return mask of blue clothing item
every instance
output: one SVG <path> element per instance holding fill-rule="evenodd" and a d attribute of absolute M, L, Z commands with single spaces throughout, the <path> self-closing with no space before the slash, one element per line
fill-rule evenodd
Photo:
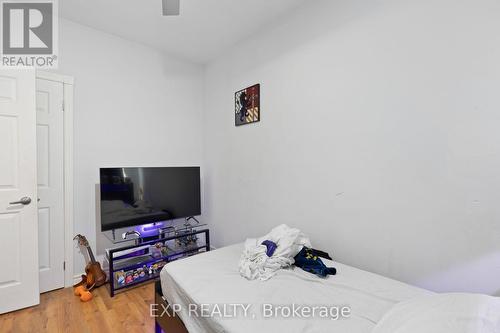
<path fill-rule="evenodd" d="M 328 275 L 336 275 L 336 269 L 332 267 L 330 268 L 326 267 L 326 266 L 319 257 L 314 254 L 312 249 L 305 247 L 303 247 L 301 251 L 294 257 L 295 263 L 296 266 L 301 268 L 306 271 L 317 275 L 322 277 L 326 277 Z"/>
<path fill-rule="evenodd" d="M 273 242 L 269 240 L 266 240 L 262 242 L 261 245 L 265 245 L 267 248 L 266 253 L 268 257 L 271 257 L 274 253 L 277 247 L 277 245 Z"/>

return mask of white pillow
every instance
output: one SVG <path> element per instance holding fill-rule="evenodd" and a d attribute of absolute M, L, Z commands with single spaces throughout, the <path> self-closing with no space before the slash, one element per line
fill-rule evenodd
<path fill-rule="evenodd" d="M 371 333 L 500 333 L 500 298 L 485 295 L 473 294 L 454 293 L 452 294 L 433 294 L 414 298 L 397 304 L 387 313 L 382 318 Z"/>

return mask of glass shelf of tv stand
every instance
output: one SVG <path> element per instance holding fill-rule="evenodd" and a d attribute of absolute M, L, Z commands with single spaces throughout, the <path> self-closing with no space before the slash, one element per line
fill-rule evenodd
<path fill-rule="evenodd" d="M 201 246 L 194 246 L 189 248 L 185 248 L 180 252 L 172 254 L 167 255 L 159 258 L 153 258 L 150 256 L 146 255 L 141 258 L 142 261 L 134 264 L 126 264 L 122 266 L 115 266 L 115 273 L 116 273 L 125 275 L 130 274 L 130 272 L 134 273 L 136 269 L 144 268 L 144 266 L 148 267 L 155 264 L 162 262 L 169 262 L 178 258 L 183 257 L 189 256 L 197 253 L 201 250 L 206 248 L 206 244 Z M 114 278 L 109 282 L 113 284 L 113 293 L 119 290 L 127 288 L 132 287 L 141 283 L 159 278 L 160 274 L 160 270 L 151 274 L 145 273 L 140 277 L 135 278 L 131 282 L 119 284 L 114 273 Z"/>
<path fill-rule="evenodd" d="M 176 246 L 168 248 L 168 253 L 164 254 L 160 257 L 153 257 L 149 251 L 144 251 L 144 254 L 140 254 L 135 256 L 127 257 L 119 259 L 115 259 L 113 262 L 113 267 L 114 271 L 125 270 L 131 270 L 162 261 L 168 262 L 177 259 L 181 257 L 188 256 L 193 253 L 200 252 L 198 251 L 206 248 L 206 242 L 202 241 L 197 243 L 190 246 Z M 106 256 L 106 259 L 109 263 L 109 256 Z"/>
<path fill-rule="evenodd" d="M 205 225 L 199 224 L 194 226 L 178 226 L 175 230 L 171 228 L 162 233 L 161 238 L 149 239 L 142 239 L 140 243 L 119 245 L 113 248 L 107 249 L 105 259 L 108 263 L 109 275 L 109 284 L 110 296 L 113 297 L 116 291 L 131 287 L 150 280 L 158 278 L 162 267 L 172 261 L 203 252 L 210 251 L 209 229 Z"/>
<path fill-rule="evenodd" d="M 159 232 L 149 231 L 143 236 L 139 237 L 134 234 L 128 235 L 126 239 L 123 239 L 122 236 L 127 231 L 140 230 L 143 226 L 124 228 L 113 230 L 106 231 L 102 232 L 107 239 L 113 244 L 121 244 L 125 245 L 126 243 L 133 244 L 133 242 L 142 243 L 140 242 L 145 241 L 154 240 L 154 237 L 159 238 L 169 237 L 169 234 L 165 232 L 167 228 L 170 228 L 171 232 L 175 232 L 180 233 L 185 232 L 189 230 L 196 231 L 207 228 L 207 223 L 193 224 L 188 225 L 184 224 L 169 225 L 164 223 L 157 223 L 164 226 L 158 229 L 163 230 L 161 237 Z"/>

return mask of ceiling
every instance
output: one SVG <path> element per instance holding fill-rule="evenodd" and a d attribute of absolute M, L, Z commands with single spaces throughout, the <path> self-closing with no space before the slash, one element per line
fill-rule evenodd
<path fill-rule="evenodd" d="M 270 24 L 279 17 L 308 0 L 181 0 L 181 16 L 162 16 L 162 0 L 64 0 L 59 2 L 60 6 L 60 14 L 63 18 L 131 40 L 145 44 L 196 63 L 205 63 L 215 58 L 236 43 L 257 32 L 264 26 Z"/>

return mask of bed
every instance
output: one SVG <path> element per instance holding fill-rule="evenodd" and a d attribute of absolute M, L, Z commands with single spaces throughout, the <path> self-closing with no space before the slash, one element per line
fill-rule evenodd
<path fill-rule="evenodd" d="M 165 331 L 199 333 L 224 332 L 238 333 L 255 332 L 339 332 L 361 333 L 370 332 L 381 319 L 396 303 L 432 293 L 428 291 L 368 272 L 335 262 L 323 260 L 327 266 L 337 267 L 337 275 L 325 279 L 319 278 L 296 267 L 281 270 L 269 281 L 247 280 L 239 275 L 237 264 L 242 252 L 243 244 L 237 244 L 170 263 L 161 271 L 161 291 L 163 298 L 171 307 L 176 304 L 175 317 L 168 317 L 168 328 L 163 327 Z M 279 309 L 292 308 L 294 304 L 300 306 L 341 308 L 347 306 L 350 310 L 349 317 L 333 320 L 334 316 L 320 316 L 308 317 L 292 315 L 285 318 L 288 310 L 282 313 Z M 248 307 L 246 313 L 241 307 L 237 312 L 235 304 L 241 304 Z M 204 306 L 208 312 L 199 311 Z"/>

